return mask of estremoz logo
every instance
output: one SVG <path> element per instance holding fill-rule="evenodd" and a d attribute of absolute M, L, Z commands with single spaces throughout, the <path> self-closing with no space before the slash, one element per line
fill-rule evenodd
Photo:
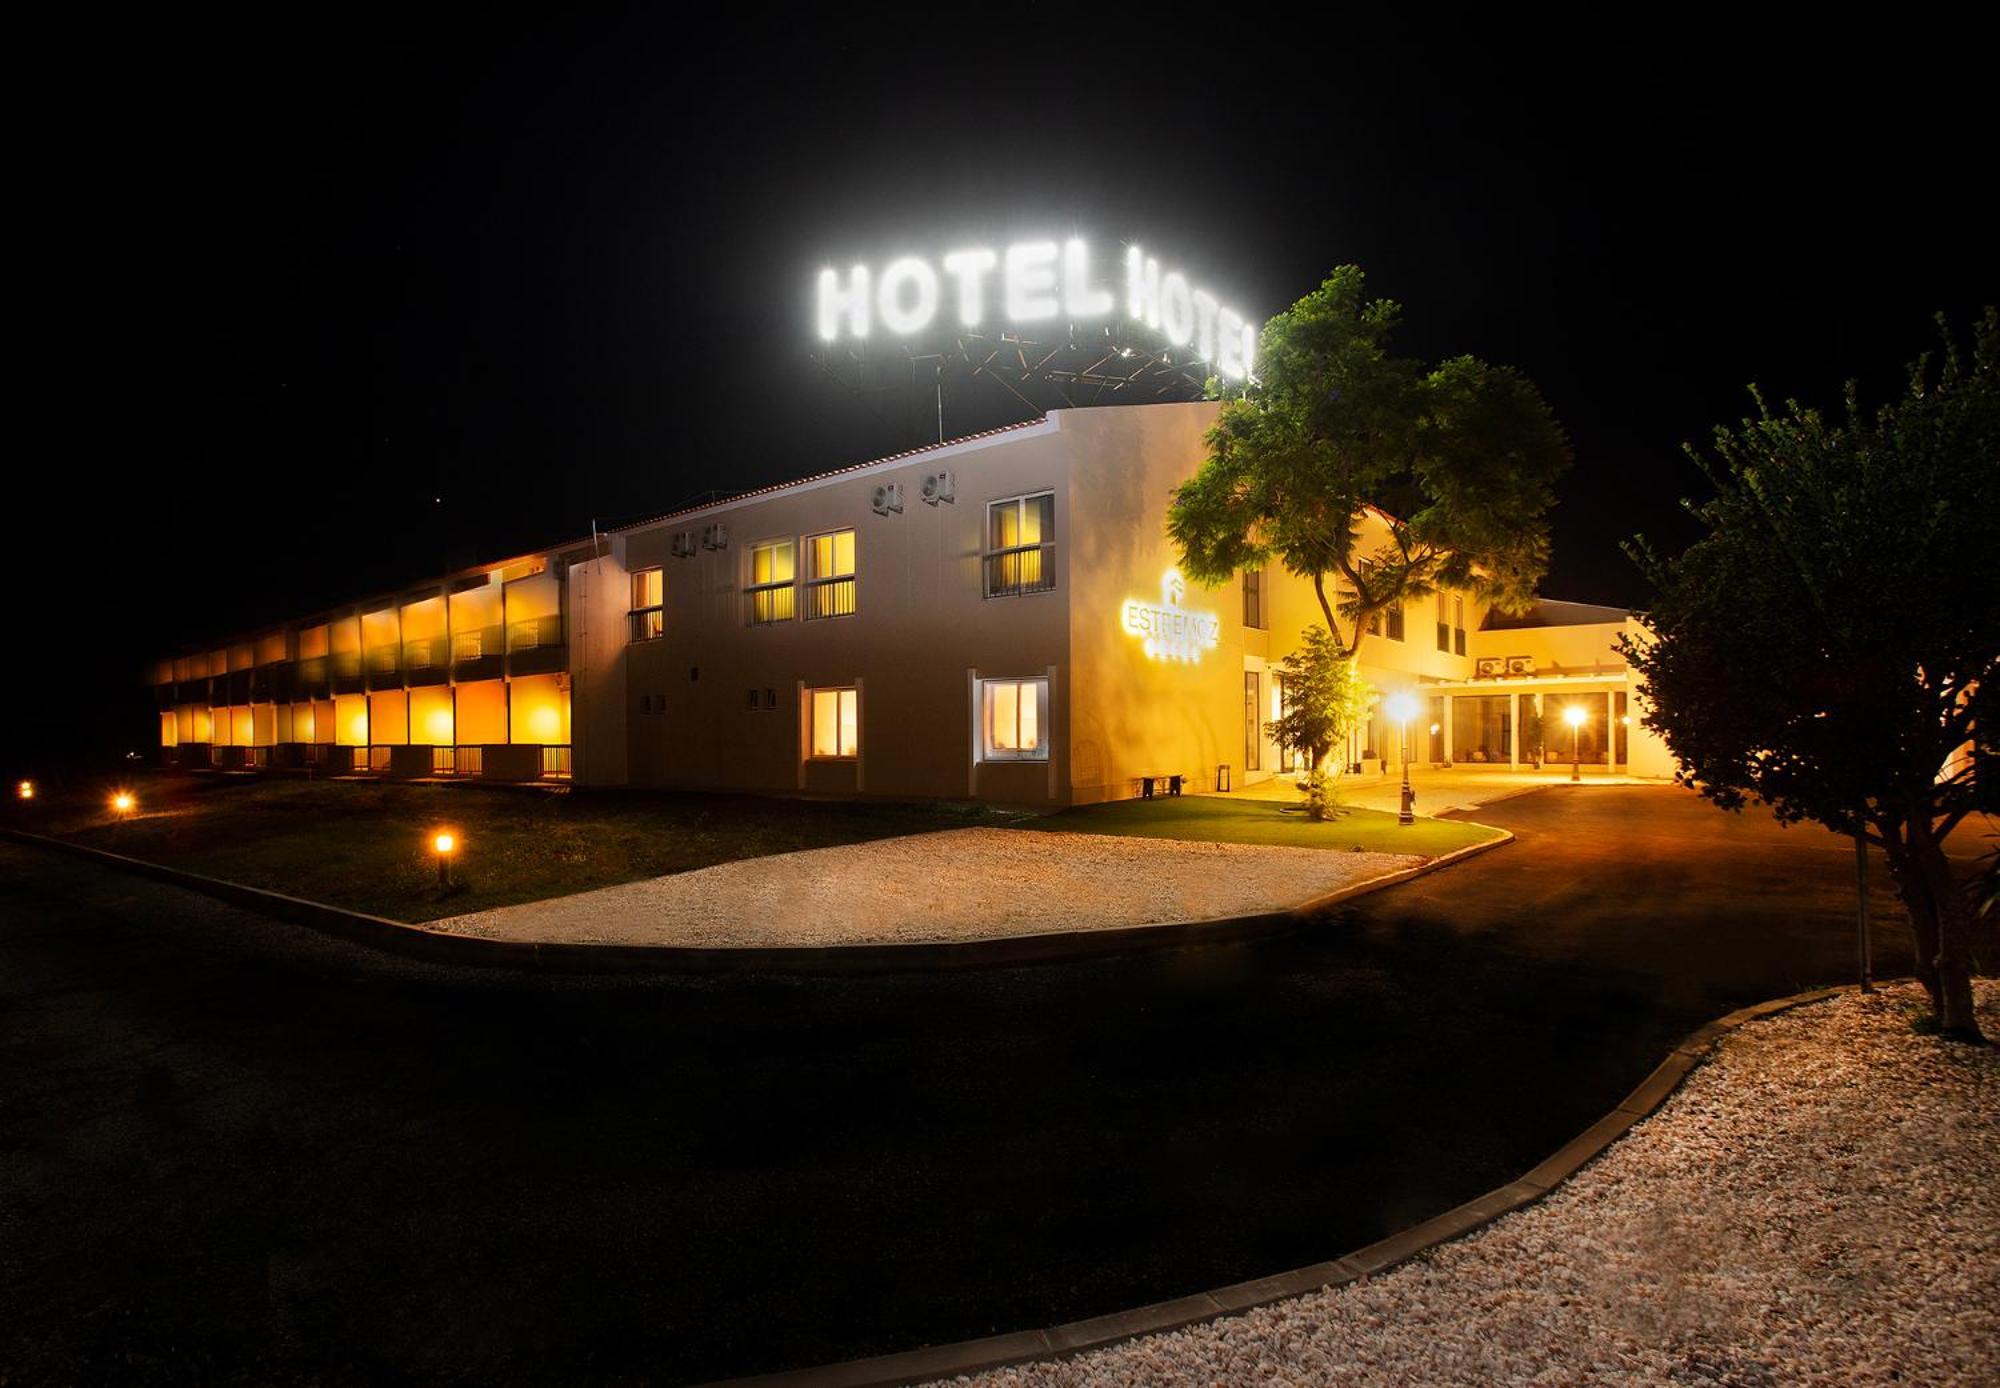
<path fill-rule="evenodd" d="M 1183 607 L 1187 583 L 1177 569 L 1168 569 L 1162 576 L 1160 601 L 1156 604 L 1128 598 L 1121 607 L 1121 623 L 1128 634 L 1142 639 L 1145 654 L 1150 659 L 1198 663 L 1203 652 L 1218 647 L 1221 621 L 1215 612 L 1192 611 Z"/>
<path fill-rule="evenodd" d="M 868 265 L 855 265 L 844 274 L 830 267 L 821 271 L 817 285 L 817 328 L 822 340 L 867 339 L 876 325 L 889 334 L 907 337 L 928 331 L 947 304 L 959 328 L 977 329 L 996 322 L 1015 327 L 1066 320 L 1073 325 L 1106 322 L 1117 316 L 1120 299 L 1093 273 L 1091 247 L 1084 240 L 1020 242 L 1005 249 L 971 248 L 948 252 L 936 263 L 913 255 L 894 260 L 876 274 Z M 1174 346 L 1188 349 L 1226 378 L 1242 380 L 1251 372 L 1258 328 L 1177 270 L 1162 271 L 1159 262 L 1134 245 L 1126 249 L 1123 305 L 1126 319 L 1159 332 Z"/>

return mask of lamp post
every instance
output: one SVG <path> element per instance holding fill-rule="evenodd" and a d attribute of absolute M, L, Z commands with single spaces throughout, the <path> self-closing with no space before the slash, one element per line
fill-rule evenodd
<path fill-rule="evenodd" d="M 136 797 L 128 791 L 121 790 L 112 795 L 111 806 L 115 813 L 121 818 L 129 817 L 135 808 L 136 804 Z"/>
<path fill-rule="evenodd" d="M 450 831 L 440 831 L 434 837 L 432 845 L 437 858 L 438 884 L 441 889 L 450 888 L 450 864 L 457 845 L 455 837 Z"/>
<path fill-rule="evenodd" d="M 1581 704 L 1572 703 L 1566 707 L 1563 717 L 1572 730 L 1572 782 L 1580 782 L 1580 728 L 1587 718 L 1587 712 Z"/>
<path fill-rule="evenodd" d="M 1409 777 L 1408 734 L 1409 724 L 1416 711 L 1416 700 L 1405 692 L 1390 697 L 1386 710 L 1399 727 L 1399 752 L 1402 764 L 1402 779 L 1398 825 L 1409 826 L 1414 824 L 1414 796 Z"/>

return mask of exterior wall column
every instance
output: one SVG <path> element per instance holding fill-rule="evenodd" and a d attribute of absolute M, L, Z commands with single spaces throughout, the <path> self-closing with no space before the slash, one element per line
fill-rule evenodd
<path fill-rule="evenodd" d="M 1522 730 L 1520 692 L 1516 690 L 1509 693 L 1510 707 L 1510 770 L 1518 770 L 1520 765 L 1520 746 Z"/>
<path fill-rule="evenodd" d="M 1604 743 L 1607 773 L 1615 771 L 1616 765 L 1616 740 L 1617 728 L 1615 722 L 1615 691 L 1608 689 L 1604 692 L 1605 715 L 1604 726 L 1605 732 Z"/>
<path fill-rule="evenodd" d="M 1453 733 L 1455 696 L 1448 693 L 1443 696 L 1442 733 L 1443 760 L 1448 765 L 1455 763 Z"/>

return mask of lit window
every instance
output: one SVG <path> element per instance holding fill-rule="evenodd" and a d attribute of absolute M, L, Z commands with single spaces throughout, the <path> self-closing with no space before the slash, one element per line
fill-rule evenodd
<path fill-rule="evenodd" d="M 754 544 L 750 551 L 750 580 L 746 590 L 749 598 L 749 620 L 751 624 L 769 624 L 791 620 L 794 614 L 795 546 L 791 539 Z"/>
<path fill-rule="evenodd" d="M 1262 590 L 1264 569 L 1246 569 L 1243 573 L 1243 622 L 1245 627 L 1262 629 L 1266 625 L 1263 613 Z"/>
<path fill-rule="evenodd" d="M 484 633 L 480 629 L 467 632 L 455 633 L 453 637 L 453 658 L 455 662 L 466 662 L 479 660 L 483 657 Z"/>
<path fill-rule="evenodd" d="M 1463 657 L 1467 652 L 1467 637 L 1465 625 L 1465 615 L 1464 600 L 1462 596 L 1453 596 L 1453 620 L 1455 647 L 1456 654 Z"/>
<path fill-rule="evenodd" d="M 855 551 L 855 532 L 850 528 L 809 537 L 806 541 L 806 619 L 852 616 L 856 610 Z"/>
<path fill-rule="evenodd" d="M 632 597 L 630 613 L 631 641 L 656 640 L 664 634 L 664 589 L 662 569 L 656 567 L 637 571 L 632 574 Z"/>
<path fill-rule="evenodd" d="M 1053 589 L 1054 507 L 1053 492 L 989 502 L 985 564 L 985 596 L 1010 596 Z"/>
<path fill-rule="evenodd" d="M 1405 638 L 1404 608 L 1399 600 L 1386 609 L 1386 635 L 1390 640 L 1401 641 Z"/>
<path fill-rule="evenodd" d="M 996 679 L 980 680 L 981 761 L 1019 760 L 1046 761 L 1049 756 L 1048 727 L 1049 681 L 1045 678 L 1024 679 Z"/>
<path fill-rule="evenodd" d="M 1449 597 L 1442 589 L 1436 593 L 1437 604 L 1436 625 L 1436 643 L 1438 651 L 1449 653 L 1451 646 L 1451 632 L 1449 620 Z"/>
<path fill-rule="evenodd" d="M 858 690 L 851 688 L 826 688 L 810 690 L 811 702 L 810 757 L 815 758 L 852 758 L 858 755 Z"/>

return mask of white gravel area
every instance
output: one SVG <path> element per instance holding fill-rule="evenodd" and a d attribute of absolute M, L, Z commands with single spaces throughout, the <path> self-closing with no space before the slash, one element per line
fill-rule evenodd
<path fill-rule="evenodd" d="M 716 947 L 810 946 L 955 940 L 1220 918 L 1281 909 L 1418 864 L 1417 856 L 1008 829 L 967 828 L 762 857 L 541 901 L 431 921 L 434 930 L 516 940 Z"/>
<path fill-rule="evenodd" d="M 2000 1053 L 1913 1034 L 1906 1013 L 1922 993 L 1911 985 L 1814 1004 L 1734 1031 L 1663 1108 L 1545 1200 L 1374 1278 L 1064 1361 L 1039 1362 L 957 1381 L 987 1388 L 1284 1384 L 1965 1384 L 2000 1384 Z M 1982 1028 L 2000 1037 L 2000 983 L 1978 985 Z"/>

